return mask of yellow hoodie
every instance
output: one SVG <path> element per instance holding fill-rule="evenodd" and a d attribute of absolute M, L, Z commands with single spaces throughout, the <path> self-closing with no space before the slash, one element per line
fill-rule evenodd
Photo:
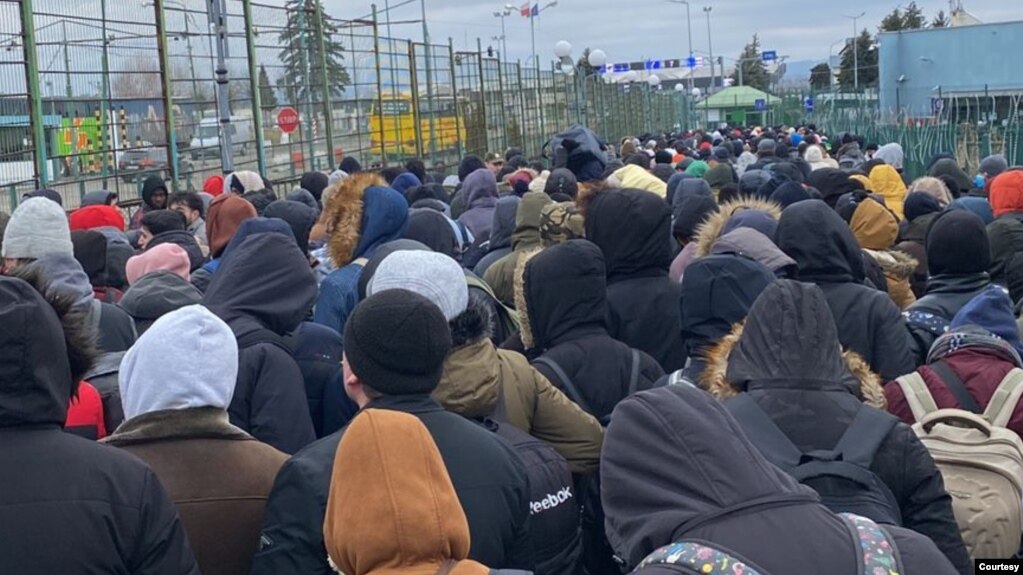
<path fill-rule="evenodd" d="M 886 206 L 896 214 L 900 221 L 904 219 L 903 205 L 907 189 L 899 173 L 892 166 L 880 165 L 872 169 L 869 177 L 872 184 L 874 193 L 884 196 Z"/>
<path fill-rule="evenodd" d="M 667 192 L 667 184 L 649 172 L 638 166 L 634 165 L 628 165 L 614 172 L 613 176 L 617 181 L 617 187 L 624 189 L 638 189 L 647 191 L 655 194 L 662 198 L 666 198 Z"/>

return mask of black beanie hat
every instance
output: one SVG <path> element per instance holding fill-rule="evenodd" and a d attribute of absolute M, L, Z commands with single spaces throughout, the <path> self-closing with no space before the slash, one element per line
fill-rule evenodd
<path fill-rule="evenodd" d="M 928 262 L 928 270 L 931 276 L 943 274 L 954 274 L 958 275 L 987 272 L 991 263 L 991 255 L 989 239 L 984 223 L 980 218 L 971 212 L 959 210 L 950 210 L 942 213 L 934 219 L 928 231 L 926 239 L 926 251 Z"/>
<path fill-rule="evenodd" d="M 363 384 L 382 394 L 395 396 L 433 393 L 442 377 L 444 362 L 452 346 L 449 325 L 440 309 L 426 298 L 407 290 L 390 289 L 371 296 L 357 306 L 346 323 L 344 337 L 344 350 L 350 368 Z"/>
<path fill-rule="evenodd" d="M 482 159 L 477 156 L 471 154 L 464 157 L 459 164 L 458 173 L 459 181 L 464 182 L 468 175 L 479 169 L 484 169 L 486 166 Z"/>
<path fill-rule="evenodd" d="M 300 181 L 300 187 L 308 191 L 315 198 L 317 202 L 321 201 L 322 194 L 324 190 L 328 185 L 328 176 L 321 172 L 307 172 L 302 177 Z"/>

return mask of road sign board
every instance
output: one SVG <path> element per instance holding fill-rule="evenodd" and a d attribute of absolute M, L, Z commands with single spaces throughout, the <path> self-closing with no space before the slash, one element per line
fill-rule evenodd
<path fill-rule="evenodd" d="M 691 68 L 696 68 L 697 66 L 697 61 L 696 57 L 692 56 L 691 56 L 687 58 L 686 63 L 686 67 Z"/>
<path fill-rule="evenodd" d="M 931 106 L 933 115 L 939 115 L 943 112 L 944 108 L 944 99 L 935 97 L 931 99 Z"/>
<path fill-rule="evenodd" d="M 804 100 L 804 107 L 806 112 L 813 112 L 815 104 L 813 97 L 808 96 Z"/>
<path fill-rule="evenodd" d="M 754 107 L 757 112 L 766 110 L 767 104 L 766 99 L 756 99 L 754 102 Z"/>
<path fill-rule="evenodd" d="M 766 62 L 777 61 L 777 52 L 772 50 L 773 51 L 762 51 L 762 61 Z"/>
<path fill-rule="evenodd" d="M 281 108 L 278 112 L 276 119 L 277 124 L 283 133 L 291 133 L 299 126 L 299 113 L 292 107 L 286 106 Z"/>

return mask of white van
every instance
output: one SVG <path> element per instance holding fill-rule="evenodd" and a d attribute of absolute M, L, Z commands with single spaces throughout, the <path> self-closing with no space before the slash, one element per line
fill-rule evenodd
<path fill-rule="evenodd" d="M 220 123 L 218 118 L 203 118 L 194 133 L 190 145 L 190 153 L 193 161 L 203 157 L 220 157 L 219 127 Z M 233 154 L 238 155 L 246 155 L 252 142 L 252 118 L 231 116 L 231 123 L 226 126 L 231 132 Z"/>

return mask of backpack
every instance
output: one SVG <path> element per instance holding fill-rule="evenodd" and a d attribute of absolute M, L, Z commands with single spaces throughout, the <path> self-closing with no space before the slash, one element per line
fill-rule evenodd
<path fill-rule="evenodd" d="M 566 459 L 545 442 L 532 436 L 508 423 L 503 391 L 500 391 L 493 419 L 488 427 L 507 442 L 520 458 L 529 480 L 530 494 L 530 527 L 533 555 L 536 562 L 536 572 L 552 575 L 570 575 L 575 573 L 582 554 L 582 542 L 579 499 L 574 488 L 573 477 Z"/>
<path fill-rule="evenodd" d="M 99 394 L 102 404 L 104 416 L 104 423 L 108 433 L 113 433 L 125 419 L 120 394 L 118 377 L 120 364 L 126 352 L 116 352 L 101 354 L 94 366 L 84 375 L 83 380 L 93 386 Z"/>
<path fill-rule="evenodd" d="M 1023 369 L 1011 370 L 999 385 L 983 414 L 969 395 L 962 381 L 942 362 L 936 362 L 930 366 L 956 397 L 962 409 L 938 409 L 922 377 L 916 372 L 896 379 L 916 420 L 913 430 L 930 452 L 943 477 L 946 489 L 953 499 L 953 510 L 963 539 L 972 557 L 1012 557 L 1018 551 L 1023 530 L 1023 442 L 1018 435 L 1006 427 L 1023 392 Z"/>
<path fill-rule="evenodd" d="M 876 522 L 897 525 L 902 524 L 899 504 L 886 484 L 869 469 L 881 444 L 898 422 L 897 418 L 887 413 L 865 406 L 860 409 L 833 449 L 802 452 L 782 431 L 752 397 L 745 393 L 741 393 L 725 402 L 725 406 L 738 421 L 748 437 L 766 459 L 802 483 L 817 491 L 824 505 L 836 513 L 852 513 L 869 518 Z"/>
<path fill-rule="evenodd" d="M 566 395 L 570 399 L 585 411 L 596 417 L 595 413 L 590 406 L 572 380 L 554 360 L 545 355 L 534 360 L 535 363 L 540 363 L 551 369 L 560 381 L 560 388 Z M 638 350 L 632 349 L 631 373 L 629 383 L 625 397 L 632 395 L 636 390 L 638 384 L 641 359 Z M 611 413 L 597 418 L 603 427 L 607 427 L 610 423 Z"/>
<path fill-rule="evenodd" d="M 544 145 L 542 152 L 544 158 L 552 160 L 551 169 L 566 168 L 574 172 L 579 168 L 593 161 L 599 161 L 603 167 L 607 162 L 607 146 L 593 131 L 576 123 L 564 131 L 552 137 L 550 141 Z M 548 149 L 552 151 L 553 157 L 548 156 Z"/>
<path fill-rule="evenodd" d="M 769 575 L 768 572 L 741 556 L 709 542 L 693 540 L 684 540 L 659 548 L 646 557 L 637 567 L 634 574 L 648 567 L 668 566 L 671 570 L 690 575 L 731 575 L 735 573 L 746 575 Z M 844 513 L 839 515 L 847 527 L 855 549 L 859 550 L 856 573 L 905 573 L 894 538 L 880 525 L 864 517 Z"/>

